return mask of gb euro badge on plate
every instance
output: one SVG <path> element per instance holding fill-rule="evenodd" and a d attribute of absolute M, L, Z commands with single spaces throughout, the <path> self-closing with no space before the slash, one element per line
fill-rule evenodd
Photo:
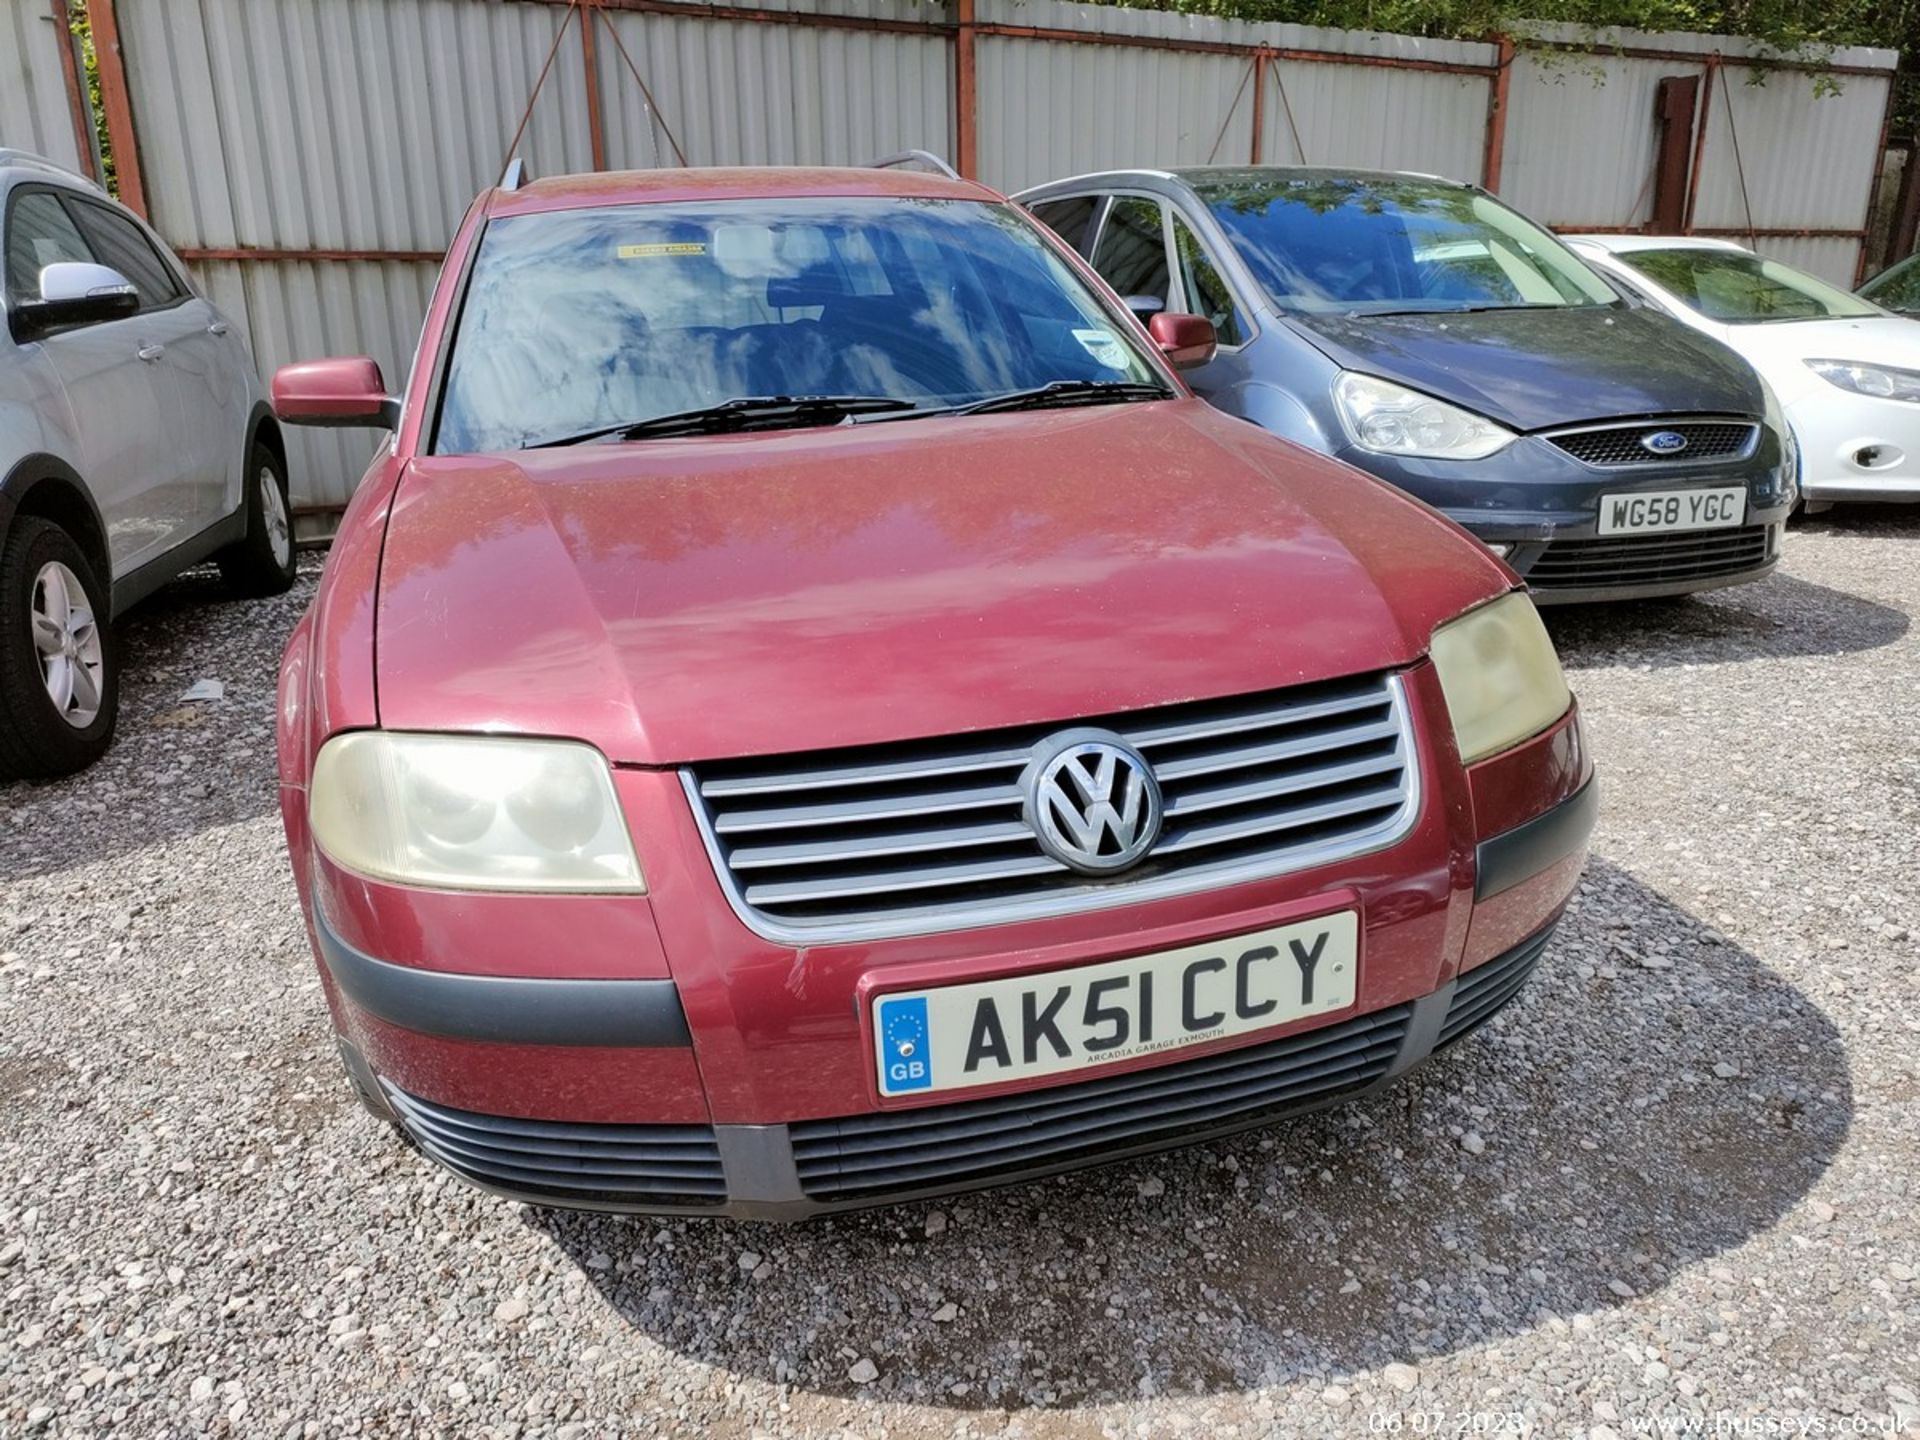
<path fill-rule="evenodd" d="M 878 1006 L 880 1064 L 886 1093 L 895 1094 L 928 1088 L 933 1082 L 928 1046 L 928 1019 L 927 1002 L 924 995 L 883 999 Z"/>

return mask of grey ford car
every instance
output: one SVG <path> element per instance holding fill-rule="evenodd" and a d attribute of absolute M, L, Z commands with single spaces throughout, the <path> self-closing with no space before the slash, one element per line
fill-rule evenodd
<path fill-rule="evenodd" d="M 1215 358 L 1185 376 L 1212 404 L 1292 440 L 1349 462 L 1437 507 L 1503 555 L 1543 603 L 1673 595 L 1760 578 L 1776 564 L 1781 531 L 1796 496 L 1793 438 L 1763 380 L 1732 351 L 1618 290 L 1547 232 L 1478 188 L 1423 176 L 1319 168 L 1203 168 L 1109 172 L 1053 182 L 1015 197 L 1093 265 L 1138 316 L 1173 310 L 1210 318 L 1220 341 Z"/>

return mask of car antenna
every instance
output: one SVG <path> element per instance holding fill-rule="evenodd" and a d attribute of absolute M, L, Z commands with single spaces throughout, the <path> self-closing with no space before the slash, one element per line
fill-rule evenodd
<path fill-rule="evenodd" d="M 525 162 L 522 158 L 516 156 L 509 161 L 502 176 L 499 188 L 508 192 L 517 191 L 530 179 Z"/>

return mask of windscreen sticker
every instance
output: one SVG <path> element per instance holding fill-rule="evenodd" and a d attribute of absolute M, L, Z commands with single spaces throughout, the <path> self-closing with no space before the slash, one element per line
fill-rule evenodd
<path fill-rule="evenodd" d="M 1128 368 L 1128 353 L 1122 341 L 1110 331 L 1099 329 L 1074 329 L 1073 335 L 1096 362 L 1107 369 L 1124 370 Z"/>
<path fill-rule="evenodd" d="M 617 249 L 618 258 L 625 259 L 704 255 L 707 249 L 706 244 L 694 242 L 654 243 L 621 245 Z"/>

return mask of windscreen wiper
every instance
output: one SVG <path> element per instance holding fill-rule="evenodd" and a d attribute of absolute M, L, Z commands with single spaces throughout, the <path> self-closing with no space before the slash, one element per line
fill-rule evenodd
<path fill-rule="evenodd" d="M 1386 318 L 1444 316 L 1555 308 L 1574 308 L 1561 302 L 1520 302 L 1516 303 L 1471 303 L 1425 306 L 1396 309 L 1371 310 L 1355 308 L 1346 312 L 1346 316 L 1360 318 Z"/>
<path fill-rule="evenodd" d="M 858 415 L 919 409 L 914 402 L 893 397 L 849 395 L 739 396 L 714 405 L 596 428 L 567 436 L 528 443 L 521 448 L 550 448 L 616 438 L 625 440 L 830 425 Z"/>
<path fill-rule="evenodd" d="M 957 407 L 945 413 L 960 415 L 1058 407 L 1074 405 L 1171 399 L 1175 394 L 1163 385 L 1143 382 L 1061 380 L 1030 389 L 1006 393 Z"/>

